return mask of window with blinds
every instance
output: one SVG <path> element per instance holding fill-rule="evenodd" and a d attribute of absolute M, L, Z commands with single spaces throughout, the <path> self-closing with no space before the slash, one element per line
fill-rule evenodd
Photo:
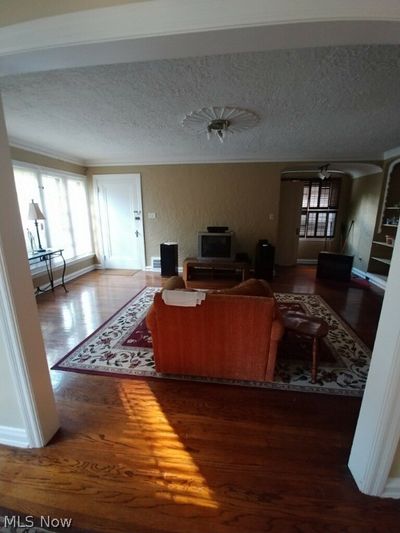
<path fill-rule="evenodd" d="M 333 238 L 335 233 L 335 229 L 338 209 L 339 205 L 340 181 L 336 179 L 321 180 L 311 179 L 304 182 L 301 219 L 299 237 L 304 238 Z"/>

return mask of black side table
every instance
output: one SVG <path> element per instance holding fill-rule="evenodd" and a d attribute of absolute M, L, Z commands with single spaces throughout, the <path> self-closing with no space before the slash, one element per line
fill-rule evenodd
<path fill-rule="evenodd" d="M 53 250 L 49 249 L 41 252 L 36 252 L 28 255 L 28 259 L 30 264 L 39 264 L 43 262 L 45 264 L 49 282 L 49 284 L 43 289 L 36 287 L 36 294 L 50 290 L 54 291 L 54 280 L 53 267 L 52 262 L 53 258 L 59 257 L 62 259 L 63 265 L 62 273 L 61 278 L 61 286 L 64 288 L 65 292 L 68 292 L 65 283 L 66 262 L 62 252 L 63 252 L 63 249 Z"/>

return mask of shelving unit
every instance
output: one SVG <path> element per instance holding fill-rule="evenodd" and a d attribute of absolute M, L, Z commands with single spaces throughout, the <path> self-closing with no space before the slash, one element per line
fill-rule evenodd
<path fill-rule="evenodd" d="M 375 244 L 376 244 L 384 246 L 391 248 L 393 248 L 393 245 L 391 244 L 385 243 L 387 242 L 376 241 L 372 241 L 374 245 Z"/>
<path fill-rule="evenodd" d="M 373 257 L 372 255 L 371 259 L 385 264 L 388 265 L 392 264 L 390 259 L 386 259 L 379 257 Z"/>
<path fill-rule="evenodd" d="M 372 273 L 387 277 L 389 270 L 395 240 L 400 217 L 400 164 L 395 165 L 387 179 L 385 193 L 381 210 L 380 220 L 375 233 L 374 239 L 372 243 L 370 259 L 368 271 Z"/>

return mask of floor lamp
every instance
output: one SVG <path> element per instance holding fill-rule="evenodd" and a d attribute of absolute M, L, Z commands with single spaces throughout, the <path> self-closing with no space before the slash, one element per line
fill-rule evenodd
<path fill-rule="evenodd" d="M 39 205 L 32 200 L 32 201 L 29 205 L 28 219 L 33 220 L 36 227 L 37 236 L 38 240 L 38 247 L 37 251 L 40 252 L 44 252 L 45 250 L 42 246 L 41 244 L 38 224 L 38 220 L 45 220 L 45 217 L 39 207 Z"/>

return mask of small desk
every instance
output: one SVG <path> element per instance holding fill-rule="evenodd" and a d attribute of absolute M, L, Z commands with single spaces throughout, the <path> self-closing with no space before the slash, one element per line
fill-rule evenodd
<path fill-rule="evenodd" d="M 59 249 L 55 250 L 50 249 L 41 252 L 37 252 L 29 254 L 28 258 L 30 265 L 40 264 L 43 263 L 45 264 L 49 282 L 48 286 L 41 290 L 40 287 L 36 287 L 36 294 L 41 292 L 45 292 L 50 289 L 54 292 L 54 278 L 52 262 L 54 258 L 61 257 L 63 264 L 61 279 L 61 286 L 64 288 L 65 292 L 68 292 L 65 283 L 66 262 L 62 252 L 63 252 L 63 249 Z"/>

